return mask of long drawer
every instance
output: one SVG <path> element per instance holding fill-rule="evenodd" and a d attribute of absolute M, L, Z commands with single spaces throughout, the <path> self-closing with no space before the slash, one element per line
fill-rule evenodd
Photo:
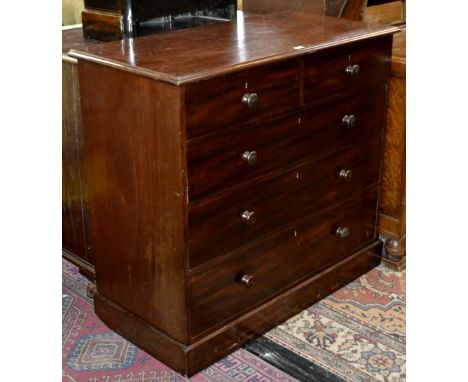
<path fill-rule="evenodd" d="M 389 75 L 392 43 L 392 36 L 386 38 L 372 39 L 347 45 L 345 48 L 333 49 L 316 54 L 312 54 L 304 59 L 304 73 L 303 100 L 305 104 L 342 92 L 355 91 L 373 85 L 385 82 Z"/>
<path fill-rule="evenodd" d="M 306 276 L 317 272 L 331 265 L 374 240 L 376 235 L 375 227 L 376 219 L 377 187 L 373 187 L 346 202 L 320 212 L 293 224 L 279 232 L 252 246 L 218 259 L 210 264 L 198 268 L 190 273 L 191 307 L 191 331 L 194 336 L 243 312 L 246 309 L 276 295 L 290 285 L 298 282 Z"/>
<path fill-rule="evenodd" d="M 185 94 L 186 114 L 185 112 L 187 135 L 189 139 L 229 125 L 235 125 L 273 116 L 283 113 L 298 107 L 300 102 L 299 81 L 299 64 L 297 60 L 265 66 L 187 85 Z"/>
<path fill-rule="evenodd" d="M 331 205 L 347 198 L 356 192 L 378 181 L 381 146 L 381 134 L 375 134 L 371 138 L 331 156 L 293 169 L 276 177 L 251 184 L 246 184 L 200 203 L 195 203 L 189 210 L 189 233 L 190 265 L 195 267 L 217 256 L 241 246 L 294 220 L 313 213 L 327 205 Z"/>
<path fill-rule="evenodd" d="M 355 143 L 364 137 L 382 129 L 385 99 L 385 88 L 381 87 L 321 107 L 316 109 L 266 124 L 246 125 L 225 130 L 189 141 L 187 145 L 189 194 L 190 201 L 253 178 L 305 158 L 321 158 L 347 145 Z M 253 159 L 247 155 L 256 155 Z"/>

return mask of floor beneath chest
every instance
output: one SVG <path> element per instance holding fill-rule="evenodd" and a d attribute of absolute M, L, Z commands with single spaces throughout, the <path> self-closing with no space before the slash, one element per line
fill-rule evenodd
<path fill-rule="evenodd" d="M 296 381 L 318 382 L 353 381 L 406 381 L 405 368 L 405 272 L 395 272 L 380 266 L 280 325 L 190 379 L 194 382 L 214 381 L 239 382 Z M 86 296 L 87 281 L 70 262 L 63 260 L 62 334 L 62 366 L 63 382 L 172 382 L 185 381 L 183 377 L 112 331 L 95 316 L 91 299 Z"/>

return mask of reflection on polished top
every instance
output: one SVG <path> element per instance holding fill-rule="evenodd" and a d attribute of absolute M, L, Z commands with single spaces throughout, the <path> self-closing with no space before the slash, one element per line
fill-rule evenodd
<path fill-rule="evenodd" d="M 201 80 L 223 73 L 232 72 L 250 66 L 314 52 L 321 48 L 335 46 L 371 37 L 394 33 L 400 29 L 392 26 L 372 26 L 365 23 L 306 13 L 290 12 L 261 15 L 243 15 L 240 11 L 237 21 L 223 23 L 163 33 L 137 38 L 87 46 L 70 51 L 70 56 L 86 60 L 93 61 L 178 85 Z"/>

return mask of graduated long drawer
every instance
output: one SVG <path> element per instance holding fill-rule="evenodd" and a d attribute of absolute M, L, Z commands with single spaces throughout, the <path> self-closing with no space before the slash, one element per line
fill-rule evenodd
<path fill-rule="evenodd" d="M 187 141 L 187 154 L 189 199 L 194 200 L 267 173 L 306 158 L 321 158 L 347 145 L 355 143 L 364 137 L 380 130 L 383 122 L 385 99 L 385 87 L 380 87 L 373 90 L 357 94 L 311 110 L 293 115 L 270 123 L 252 124 L 223 129 L 218 132 Z M 247 157 L 255 154 L 255 158 Z"/>
<path fill-rule="evenodd" d="M 376 133 L 373 137 L 321 160 L 294 168 L 276 177 L 253 183 L 248 183 L 234 188 L 216 197 L 210 198 L 203 202 L 194 204 L 189 210 L 189 237 L 190 265 L 194 267 L 243 245 L 297 219 L 317 211 L 347 198 L 356 192 L 378 181 L 381 147 L 381 136 Z"/>
<path fill-rule="evenodd" d="M 299 282 L 303 277 L 317 272 L 337 262 L 354 251 L 364 246 L 375 238 L 377 187 L 374 187 L 350 200 L 310 216 L 287 227 L 250 247 L 237 251 L 199 268 L 191 272 L 189 283 L 191 292 L 190 321 L 192 336 L 196 335 L 242 313 L 246 309 L 276 295 L 292 284 Z M 343 230 L 348 233 L 343 235 Z"/>

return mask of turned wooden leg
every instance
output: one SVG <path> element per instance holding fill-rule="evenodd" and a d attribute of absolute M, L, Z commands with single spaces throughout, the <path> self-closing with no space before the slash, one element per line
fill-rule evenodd
<path fill-rule="evenodd" d="M 404 237 L 398 240 L 389 238 L 385 240 L 384 246 L 385 250 L 384 254 L 382 261 L 385 265 L 393 269 L 400 271 L 405 269 L 406 263 L 406 235 Z"/>
<path fill-rule="evenodd" d="M 404 237 L 399 240 L 392 239 L 388 238 L 385 242 L 384 246 L 385 246 L 386 257 L 390 260 L 395 261 L 401 261 L 404 256 L 405 256 L 406 252 L 406 237 Z"/>

